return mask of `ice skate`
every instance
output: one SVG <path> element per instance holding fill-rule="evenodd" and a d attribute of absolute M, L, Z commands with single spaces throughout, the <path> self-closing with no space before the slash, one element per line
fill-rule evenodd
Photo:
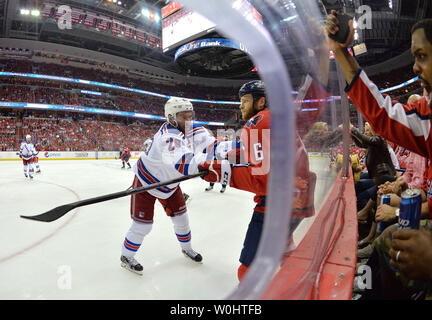
<path fill-rule="evenodd" d="M 211 191 L 213 188 L 213 186 L 210 186 L 206 188 L 205 191 Z"/>
<path fill-rule="evenodd" d="M 202 260 L 202 256 L 198 253 L 191 249 L 187 250 L 182 250 L 182 253 L 187 257 L 191 259 L 196 262 L 201 262 Z"/>
<path fill-rule="evenodd" d="M 33 177 L 30 173 L 29 175 L 30 179 L 33 179 Z"/>
<path fill-rule="evenodd" d="M 222 190 L 221 188 L 220 193 L 224 193 L 226 189 L 226 187 L 222 187 Z"/>
<path fill-rule="evenodd" d="M 128 270 L 137 274 L 142 275 L 143 273 L 143 268 L 133 257 L 129 258 L 125 257 L 126 256 L 121 256 L 121 267 L 122 267 Z"/>
<path fill-rule="evenodd" d="M 25 172 L 24 174 L 27 179 L 28 177 L 28 176 Z"/>
<path fill-rule="evenodd" d="M 37 174 L 42 172 L 40 171 L 42 170 L 40 170 L 36 171 Z"/>

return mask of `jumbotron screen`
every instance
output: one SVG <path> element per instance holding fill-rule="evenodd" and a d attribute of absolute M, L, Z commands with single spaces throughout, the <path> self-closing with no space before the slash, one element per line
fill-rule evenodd
<path fill-rule="evenodd" d="M 201 15 L 184 7 L 176 1 L 173 1 L 166 6 L 162 8 L 162 43 L 163 51 L 167 51 L 175 48 L 182 44 L 195 39 L 214 30 L 216 25 Z M 246 0 L 238 0 L 234 3 L 241 8 L 250 11 L 253 17 L 262 23 L 262 18 L 259 12 Z"/>

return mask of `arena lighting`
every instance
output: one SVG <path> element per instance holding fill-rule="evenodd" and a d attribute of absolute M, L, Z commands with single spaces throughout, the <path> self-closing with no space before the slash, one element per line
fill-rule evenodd
<path fill-rule="evenodd" d="M 20 9 L 20 14 L 23 15 L 29 15 L 30 14 L 30 10 L 26 9 Z"/>
<path fill-rule="evenodd" d="M 80 90 L 81 93 L 95 95 L 102 96 L 102 93 L 100 92 L 85 90 Z"/>
<path fill-rule="evenodd" d="M 142 9 L 141 11 L 142 15 L 146 17 L 147 18 L 151 17 L 150 16 L 150 13 L 148 9 Z"/>
<path fill-rule="evenodd" d="M 31 13 L 32 16 L 39 16 L 40 15 L 40 11 L 36 9 L 34 10 L 32 10 Z"/>
<path fill-rule="evenodd" d="M 399 85 L 391 87 L 392 88 L 383 89 L 385 90 L 380 90 L 381 93 L 383 93 L 398 89 L 411 84 L 419 80 L 419 78 L 418 76 L 405 82 Z"/>
<path fill-rule="evenodd" d="M 0 101 L 0 107 L 7 108 L 41 109 L 44 110 L 66 111 L 67 112 L 71 111 L 75 112 L 79 112 L 117 116 L 118 116 L 149 119 L 165 121 L 166 119 L 165 117 L 147 114 L 131 112 L 111 110 L 71 105 L 59 105 L 43 104 L 33 103 L 11 102 L 4 102 Z M 194 121 L 194 123 L 205 125 L 224 126 L 224 123 L 220 122 Z"/>
<path fill-rule="evenodd" d="M 46 75 L 34 74 L 22 73 L 4 72 L 0 72 L 0 76 L 17 77 L 22 77 L 42 79 L 68 82 L 84 84 L 94 86 L 98 86 L 115 89 L 129 91 L 142 94 L 147 95 L 155 96 L 168 99 L 172 97 L 172 96 L 165 95 L 143 90 L 98 82 L 85 80 L 54 76 Z M 206 100 L 200 99 L 184 98 L 192 102 L 201 103 L 226 104 L 227 105 L 239 105 L 241 102 L 230 101 L 226 101 Z M 417 81 L 420 78 L 418 76 L 400 84 L 386 89 L 380 90 L 380 93 L 384 93 L 398 89 L 413 83 Z M 315 100 L 299 100 L 295 103 L 309 103 L 320 102 Z M 342 98 L 339 96 L 332 96 L 328 101 L 336 100 L 340 100 Z M 291 94 L 297 94 L 296 90 Z"/>
<path fill-rule="evenodd" d="M 24 77 L 49 80 L 60 81 L 76 83 L 94 86 L 98 86 L 103 87 L 115 89 L 128 91 L 148 95 L 155 96 L 167 99 L 171 98 L 172 96 L 165 95 L 148 91 L 132 88 L 125 87 L 121 86 L 98 82 L 79 79 L 75 79 L 55 76 L 34 74 L 22 73 L 4 72 L 0 72 L 0 76 Z M 199 99 L 185 98 L 192 102 L 204 103 L 223 104 L 232 104 L 236 105 L 240 104 L 239 102 L 229 101 L 223 101 L 205 100 Z"/>

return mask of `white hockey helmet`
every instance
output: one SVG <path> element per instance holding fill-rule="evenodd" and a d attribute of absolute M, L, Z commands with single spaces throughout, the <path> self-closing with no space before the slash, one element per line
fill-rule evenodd
<path fill-rule="evenodd" d="M 187 111 L 193 111 L 193 106 L 191 102 L 188 99 L 176 97 L 171 97 L 166 103 L 164 107 L 164 111 L 165 115 L 168 121 L 168 115 L 171 115 L 174 119 L 175 121 L 176 115 L 177 113 Z"/>
<path fill-rule="evenodd" d="M 30 135 L 26 135 L 25 139 L 27 140 L 31 140 L 31 136 Z"/>

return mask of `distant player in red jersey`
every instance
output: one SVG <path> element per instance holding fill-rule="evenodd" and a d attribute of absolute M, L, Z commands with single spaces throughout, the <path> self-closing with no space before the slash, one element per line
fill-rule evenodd
<path fill-rule="evenodd" d="M 128 169 L 131 169 L 131 165 L 130 165 L 129 161 L 131 154 L 131 153 L 130 149 L 125 146 L 121 152 L 121 156 L 120 157 L 122 161 L 122 169 L 126 168 L 125 167 L 125 163 L 127 163 L 128 167 Z"/>

